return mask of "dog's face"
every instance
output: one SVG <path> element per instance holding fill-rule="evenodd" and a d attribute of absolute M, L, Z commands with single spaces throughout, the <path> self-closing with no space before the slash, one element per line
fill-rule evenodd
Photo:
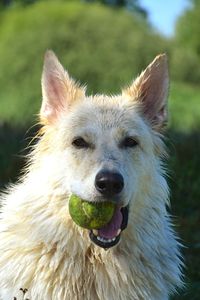
<path fill-rule="evenodd" d="M 148 187 L 151 183 L 151 179 L 156 175 L 156 165 L 155 161 L 159 151 L 157 133 L 161 128 L 166 120 L 166 100 L 168 85 L 168 77 L 166 59 L 165 55 L 158 56 L 153 62 L 133 83 L 130 87 L 123 91 L 121 95 L 112 97 L 104 96 L 96 96 L 86 97 L 84 88 L 79 87 L 68 75 L 51 51 L 46 54 L 42 80 L 43 100 L 41 111 L 41 121 L 51 133 L 51 140 L 48 147 L 51 153 L 50 158 L 57 162 L 57 172 L 62 173 L 60 185 L 66 186 L 68 193 L 76 194 L 84 200 L 93 202 L 110 201 L 116 203 L 116 212 L 109 225 L 103 229 L 91 231 L 90 236 L 94 243 L 102 247 L 108 248 L 118 243 L 121 231 L 126 228 L 128 221 L 128 205 L 134 202 L 140 192 L 144 190 L 148 193 Z"/>

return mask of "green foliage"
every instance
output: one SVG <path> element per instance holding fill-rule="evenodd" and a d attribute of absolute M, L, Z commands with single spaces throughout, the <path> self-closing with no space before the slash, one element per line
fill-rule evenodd
<path fill-rule="evenodd" d="M 193 1 L 193 5 L 179 18 L 177 23 L 176 30 L 174 45 L 175 49 L 172 56 L 172 73 L 175 78 L 179 80 L 183 80 L 187 82 L 196 83 L 200 83 L 200 38 L 199 40 L 200 32 L 200 28 L 199 24 L 200 16 L 200 1 Z"/>
<path fill-rule="evenodd" d="M 199 22 L 200 16 L 200 1 L 196 1 L 189 9 L 185 11 L 185 12 L 179 19 L 177 23 L 176 30 L 176 37 L 178 42 L 188 48 L 192 49 L 199 54 L 200 54 L 200 40 L 199 42 L 200 30 Z"/>
<path fill-rule="evenodd" d="M 156 54 L 166 50 L 165 44 L 161 37 L 152 33 L 145 22 L 140 19 L 134 17 L 128 12 L 111 9 L 98 5 L 81 4 L 75 1 L 66 3 L 58 2 L 40 2 L 22 9 L 18 8 L 5 12 L 1 21 L 0 36 L 1 43 L 0 52 L 0 86 L 4 87 L 0 92 L 1 105 L 0 116 L 1 120 L 10 120 L 21 123 L 32 121 L 32 115 L 38 112 L 41 98 L 40 81 L 44 52 L 49 48 L 53 49 L 72 75 L 83 83 L 88 83 L 88 92 L 116 92 L 120 86 L 129 83 L 136 74 L 151 61 Z"/>
<path fill-rule="evenodd" d="M 181 81 L 179 80 L 194 84 L 198 84 L 200 80 L 200 57 L 191 49 L 175 46 L 177 47 L 173 50 L 172 59 L 171 57 L 172 73 L 174 79 Z"/>
<path fill-rule="evenodd" d="M 185 134 L 193 131 L 197 132 L 200 128 L 200 100 L 199 102 L 200 94 L 200 88 L 183 83 L 172 83 L 170 87 L 169 112 L 170 110 L 170 127 Z"/>

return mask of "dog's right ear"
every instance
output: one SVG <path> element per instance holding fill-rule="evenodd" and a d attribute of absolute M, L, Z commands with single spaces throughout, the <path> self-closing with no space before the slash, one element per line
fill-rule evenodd
<path fill-rule="evenodd" d="M 42 93 L 43 99 L 41 108 L 40 113 L 40 119 L 42 124 L 52 124 L 56 122 L 59 117 L 62 113 L 67 111 L 73 102 L 79 99 L 84 97 L 86 91 L 78 85 L 74 80 L 70 78 L 67 72 L 66 72 L 54 53 L 50 50 L 48 50 L 45 55 L 43 71 L 42 78 Z"/>

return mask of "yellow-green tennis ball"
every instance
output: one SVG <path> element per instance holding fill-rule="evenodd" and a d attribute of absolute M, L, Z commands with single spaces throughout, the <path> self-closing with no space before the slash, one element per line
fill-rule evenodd
<path fill-rule="evenodd" d="M 100 202 L 98 203 L 90 202 L 83 200 L 77 196 L 73 194 L 72 194 L 69 200 L 69 212 L 71 216 L 71 217 L 76 224 L 82 227 L 89 229 L 98 229 L 103 227 L 107 224 L 108 224 L 112 217 L 114 213 L 115 209 L 115 204 L 110 202 Z"/>

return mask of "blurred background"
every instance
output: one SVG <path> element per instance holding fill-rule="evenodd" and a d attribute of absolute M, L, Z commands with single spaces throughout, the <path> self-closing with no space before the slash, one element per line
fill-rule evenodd
<path fill-rule="evenodd" d="M 47 49 L 53 49 L 70 74 L 88 87 L 88 93 L 115 93 L 120 92 L 120 88 L 129 83 L 158 54 L 164 52 L 168 53 L 171 80 L 169 109 L 170 113 L 170 121 L 167 133 L 167 142 L 170 154 L 169 163 L 170 175 L 168 180 L 172 191 L 171 202 L 171 209 L 176 227 L 186 248 L 183 250 L 186 261 L 186 289 L 178 296 L 172 299 L 200 299 L 200 174 L 199 170 L 200 164 L 200 0 L 192 0 L 161 1 L 153 0 L 70 0 L 44 1 L 36 0 L 0 0 L 0 188 L 3 189 L 8 183 L 16 181 L 20 168 L 24 165 L 27 146 L 37 129 L 37 114 L 40 108 L 41 98 L 40 81 L 44 54 Z"/>

